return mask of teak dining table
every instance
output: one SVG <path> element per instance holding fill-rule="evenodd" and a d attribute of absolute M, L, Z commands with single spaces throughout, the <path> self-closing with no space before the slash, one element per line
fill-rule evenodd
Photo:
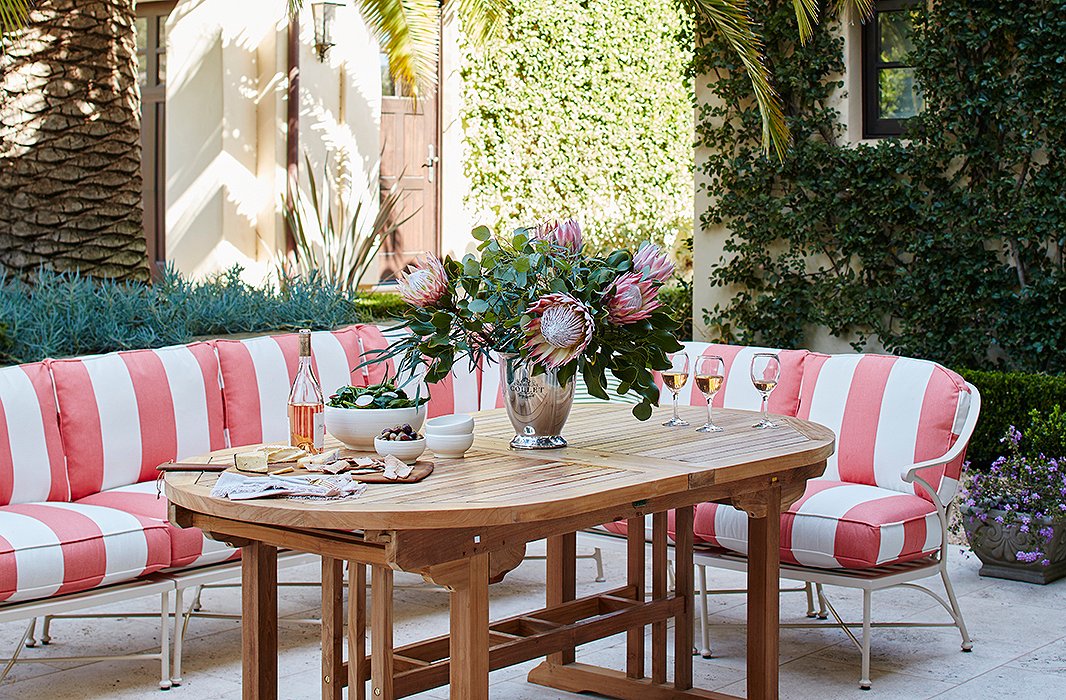
<path fill-rule="evenodd" d="M 481 700 L 489 697 L 488 673 L 493 670 L 544 657 L 528 676 L 529 682 L 572 692 L 593 692 L 612 698 L 726 698 L 722 694 L 693 688 L 693 505 L 705 502 L 731 503 L 749 514 L 747 666 L 747 697 L 751 700 L 777 699 L 779 652 L 779 512 L 802 494 L 807 480 L 821 474 L 835 446 L 831 430 L 796 418 L 776 417 L 778 428 L 754 430 L 755 412 L 717 410 L 721 433 L 696 433 L 705 411 L 691 407 L 683 412 L 693 428 L 664 428 L 661 409 L 646 423 L 635 420 L 625 405 L 576 405 L 566 426 L 567 448 L 542 451 L 515 451 L 507 448 L 514 431 L 502 409 L 476 414 L 475 444 L 463 459 L 435 460 L 435 472 L 416 484 L 372 484 L 353 501 L 312 503 L 278 499 L 231 501 L 209 496 L 218 472 L 169 472 L 164 479 L 173 522 L 242 548 L 243 698 L 261 700 L 277 699 L 277 553 L 279 548 L 322 555 L 322 698 L 339 700 L 347 684 L 350 698 L 370 699 L 390 700 L 448 684 L 452 699 Z M 450 591 L 450 634 L 398 647 L 393 646 L 393 571 L 415 572 Z M 577 599 L 575 569 L 577 531 L 620 519 L 628 523 L 626 581 L 610 590 Z M 547 539 L 546 597 L 544 607 L 499 621 L 489 621 L 489 583 L 519 563 L 528 542 Z M 622 632 L 627 635 L 626 667 L 617 671 L 576 661 L 577 646 Z M 675 593 L 667 588 L 668 514 L 674 510 Z M 343 562 L 349 562 L 348 661 L 344 662 Z M 645 515 L 652 515 L 650 597 L 647 593 Z M 186 461 L 217 464 L 231 459 L 233 449 Z M 668 621 L 673 619 L 674 655 L 668 675 Z M 644 630 L 651 625 L 649 669 Z M 371 574 L 369 622 L 367 608 L 367 566 Z"/>

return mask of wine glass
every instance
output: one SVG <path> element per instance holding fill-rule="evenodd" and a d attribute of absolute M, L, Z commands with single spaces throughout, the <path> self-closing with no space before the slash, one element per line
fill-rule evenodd
<path fill-rule="evenodd" d="M 673 417 L 662 424 L 668 427 L 680 427 L 689 426 L 688 422 L 681 418 L 678 411 L 678 394 L 688 381 L 690 360 L 686 352 L 669 353 L 666 358 L 671 364 L 670 369 L 662 372 L 663 384 L 673 393 Z"/>
<path fill-rule="evenodd" d="M 712 414 L 712 405 L 713 399 L 723 385 L 725 376 L 723 358 L 715 355 L 697 357 L 695 365 L 695 382 L 696 386 L 704 396 L 707 402 L 707 422 L 696 431 L 703 433 L 721 432 L 723 428 L 714 424 Z"/>
<path fill-rule="evenodd" d="M 750 373 L 752 382 L 757 391 L 762 395 L 762 419 L 752 427 L 761 429 L 774 428 L 778 425 L 770 420 L 767 410 L 768 400 L 770 395 L 779 382 L 780 372 L 780 361 L 775 353 L 756 353 L 752 360 Z"/>

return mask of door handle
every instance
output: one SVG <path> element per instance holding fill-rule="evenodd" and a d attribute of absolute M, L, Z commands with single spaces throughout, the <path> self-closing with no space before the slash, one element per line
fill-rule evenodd
<path fill-rule="evenodd" d="M 422 165 L 423 168 L 428 168 L 427 180 L 430 184 L 434 182 L 435 168 L 440 159 L 435 153 L 435 146 L 432 144 L 427 144 L 427 157 L 425 161 Z"/>

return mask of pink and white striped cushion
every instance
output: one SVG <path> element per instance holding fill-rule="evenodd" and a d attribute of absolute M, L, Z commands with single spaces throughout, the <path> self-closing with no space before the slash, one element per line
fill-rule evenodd
<path fill-rule="evenodd" d="M 168 460 L 189 457 L 225 447 L 222 398 L 219 383 L 219 364 L 210 343 L 196 343 L 186 346 L 113 353 L 105 355 L 51 362 L 60 415 L 60 425 L 66 452 L 72 499 L 76 500 L 99 491 L 155 478 L 157 465 Z"/>
<path fill-rule="evenodd" d="M 781 541 L 780 554 L 782 562 L 822 568 L 868 568 L 921 558 L 940 549 L 942 533 L 939 519 L 932 504 L 923 498 L 879 487 L 819 479 L 808 482 L 804 496 L 781 515 Z M 695 540 L 745 554 L 748 550 L 748 515 L 730 506 L 708 503 L 697 506 L 694 526 Z"/>
<path fill-rule="evenodd" d="M 501 360 L 496 352 L 491 352 L 488 360 L 483 360 L 481 367 L 482 374 L 480 410 L 489 410 L 504 407 L 503 389 L 501 377 Z"/>
<path fill-rule="evenodd" d="M 156 482 L 143 482 L 108 490 L 82 499 L 77 503 L 96 506 L 102 506 L 127 513 L 140 518 L 147 518 L 164 524 L 170 541 L 169 568 L 187 568 L 206 565 L 240 558 L 240 551 L 204 536 L 201 530 L 194 528 L 180 528 L 168 522 L 168 501 L 164 496 L 158 495 Z"/>
<path fill-rule="evenodd" d="M 86 590 L 100 586 L 132 580 L 162 569 L 170 564 L 170 543 L 164 525 L 157 520 L 141 517 L 110 508 L 76 503 L 36 503 L 0 507 L 0 601 L 25 601 Z"/>
<path fill-rule="evenodd" d="M 430 399 L 427 408 L 427 417 L 431 418 L 443 415 L 467 413 L 480 411 L 481 369 L 477 367 L 471 368 L 469 362 L 464 359 L 456 363 L 446 378 L 428 387 Z"/>
<path fill-rule="evenodd" d="M 44 362 L 0 369 L 0 505 L 45 501 L 67 501 L 71 496 L 63 451 L 51 374 Z"/>
<path fill-rule="evenodd" d="M 773 414 L 795 416 L 798 410 L 804 360 L 809 353 L 805 350 L 788 350 L 686 341 L 683 345 L 690 358 L 691 370 L 695 374 L 697 360 L 700 356 L 715 355 L 722 357 L 725 367 L 725 381 L 721 390 L 716 394 L 713 404 L 715 408 L 728 408 L 755 411 L 761 410 L 761 397 L 750 380 L 750 368 L 754 354 L 760 352 L 772 352 L 778 355 L 781 367 L 779 384 L 771 394 L 767 409 Z M 679 393 L 679 404 L 705 406 L 705 399 L 690 380 Z M 668 405 L 672 399 L 668 391 L 659 398 L 662 405 Z M 661 374 L 655 373 L 656 380 L 662 390 Z"/>
<path fill-rule="evenodd" d="M 824 478 L 871 485 L 927 497 L 923 490 L 905 482 L 902 477 L 909 465 L 944 455 L 957 440 L 970 405 L 969 390 L 960 376 L 933 362 L 891 356 L 864 354 L 828 355 L 813 353 L 806 359 L 799 417 L 830 427 L 838 436 L 835 453 L 829 458 Z M 954 496 L 963 460 L 961 456 L 946 468 L 929 469 L 924 476 L 943 499 L 949 500 Z"/>
<path fill-rule="evenodd" d="M 299 343 L 298 334 L 285 334 L 241 340 L 219 340 L 215 343 L 221 368 L 229 445 L 235 446 L 288 440 L 287 399 L 298 367 Z M 391 363 L 377 363 L 373 366 L 358 367 L 365 360 L 374 356 L 367 351 L 384 348 L 387 344 L 380 331 L 375 326 L 358 325 L 335 331 L 322 331 L 311 333 L 313 367 L 327 398 L 339 388 L 347 385 L 364 386 L 382 381 L 391 371 Z"/>

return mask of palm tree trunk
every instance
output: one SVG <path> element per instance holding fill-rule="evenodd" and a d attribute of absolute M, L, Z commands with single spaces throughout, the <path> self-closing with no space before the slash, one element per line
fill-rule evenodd
<path fill-rule="evenodd" d="M 139 89 L 137 85 L 134 0 L 41 0 L 31 13 L 27 27 L 5 37 L 0 60 L 0 267 L 26 277 L 42 266 L 60 270 L 79 270 L 92 276 L 147 280 L 146 248 L 143 230 Z"/>

